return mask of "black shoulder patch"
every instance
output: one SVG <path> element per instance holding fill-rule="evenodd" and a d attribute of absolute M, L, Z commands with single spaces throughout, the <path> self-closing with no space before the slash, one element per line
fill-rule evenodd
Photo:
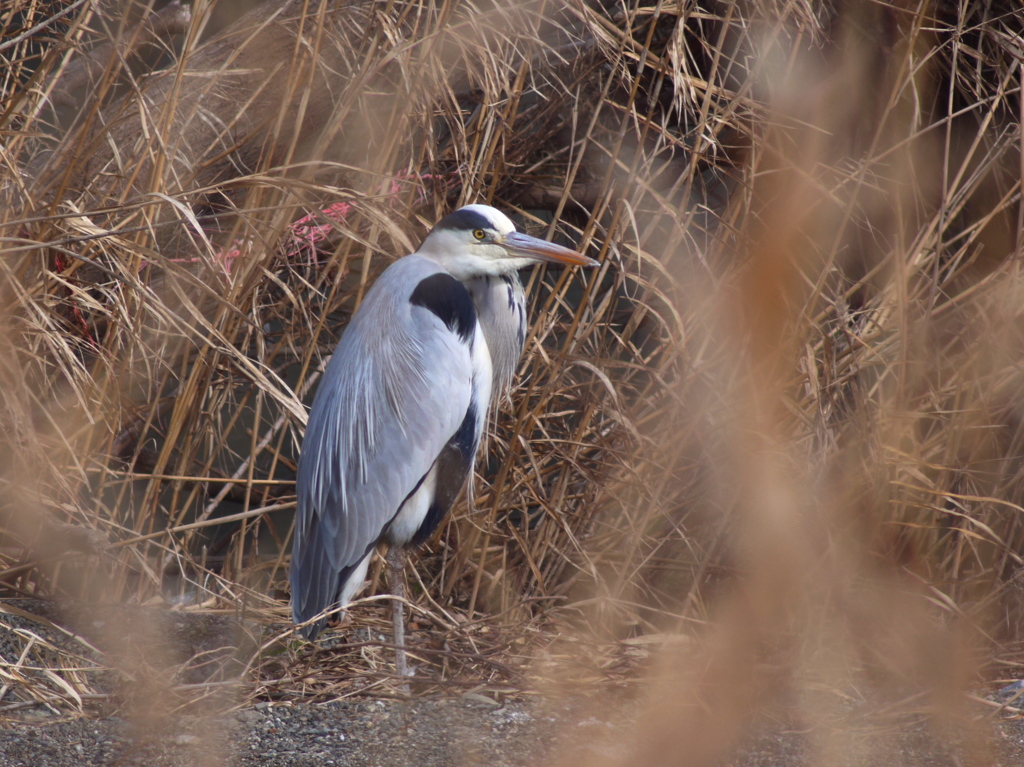
<path fill-rule="evenodd" d="M 435 224 L 432 231 L 443 229 L 451 229 L 456 230 L 471 231 L 475 229 L 490 229 L 493 225 L 488 219 L 479 213 L 471 210 L 459 209 L 443 218 Z"/>
<path fill-rule="evenodd" d="M 410 302 L 414 305 L 424 307 L 439 317 L 451 331 L 457 333 L 463 342 L 469 342 L 474 333 L 477 320 L 476 310 L 471 295 L 464 285 L 454 277 L 446 273 L 437 273 L 421 280 L 410 297 Z"/>

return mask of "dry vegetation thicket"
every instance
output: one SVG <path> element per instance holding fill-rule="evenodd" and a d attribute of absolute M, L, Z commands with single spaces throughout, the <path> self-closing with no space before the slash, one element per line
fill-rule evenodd
<path fill-rule="evenodd" d="M 955 716 L 988 658 L 1019 662 L 1024 450 L 1021 153 L 1022 15 L 1013 2 L 655 2 L 265 1 L 238 18 L 215 4 L 18 1 L 1 12 L 0 138 L 2 142 L 0 395 L 1 579 L 7 594 L 241 614 L 258 651 L 241 658 L 247 695 L 321 698 L 389 688 L 385 604 L 373 596 L 351 610 L 354 642 L 314 654 L 288 638 L 285 584 L 295 461 L 311 390 L 346 320 L 378 272 L 417 244 L 433 220 L 458 205 L 481 200 L 518 213 L 526 228 L 573 242 L 603 262 L 595 272 L 530 275 L 531 329 L 516 391 L 503 403 L 476 479 L 474 509 L 463 504 L 410 570 L 418 618 L 412 635 L 428 691 L 442 685 L 511 689 L 620 683 L 649 668 L 670 687 L 641 742 L 654 763 L 691 735 L 712 759 L 765 703 L 795 690 L 798 715 L 815 723 L 840 714 L 837 694 L 866 684 L 940 716 Z M 74 708 L 97 691 L 73 653 L 34 683 Z M 28 695 L 19 681 L 0 695 Z"/>

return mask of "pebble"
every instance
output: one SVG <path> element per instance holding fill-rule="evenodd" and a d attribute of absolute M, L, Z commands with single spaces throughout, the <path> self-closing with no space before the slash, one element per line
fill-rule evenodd
<path fill-rule="evenodd" d="M 491 707 L 499 707 L 502 705 L 490 697 L 477 693 L 466 693 L 461 696 L 464 701 L 476 703 Z"/>

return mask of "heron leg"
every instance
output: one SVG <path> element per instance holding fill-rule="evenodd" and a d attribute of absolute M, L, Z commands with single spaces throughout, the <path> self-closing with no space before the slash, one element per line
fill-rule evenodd
<path fill-rule="evenodd" d="M 404 570 L 406 562 L 406 556 L 403 546 L 392 544 L 388 549 L 385 559 L 387 566 L 388 583 L 391 594 L 396 598 L 392 600 L 393 610 L 393 623 L 394 641 L 396 648 L 396 672 L 400 678 L 405 679 L 408 675 L 408 671 L 405 644 L 404 617 L 404 605 L 403 600 L 405 596 L 404 581 Z M 403 683 L 404 690 L 408 693 L 408 685 Z"/>

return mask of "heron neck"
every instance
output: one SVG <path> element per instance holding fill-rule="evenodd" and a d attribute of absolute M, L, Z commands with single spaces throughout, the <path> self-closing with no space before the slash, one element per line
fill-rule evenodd
<path fill-rule="evenodd" d="M 525 292 L 518 271 L 496 277 L 482 276 L 463 281 L 473 298 L 477 311 L 477 316 L 491 356 L 493 376 L 492 393 L 492 402 L 496 404 L 509 389 L 520 359 L 525 339 L 526 319 Z"/>

